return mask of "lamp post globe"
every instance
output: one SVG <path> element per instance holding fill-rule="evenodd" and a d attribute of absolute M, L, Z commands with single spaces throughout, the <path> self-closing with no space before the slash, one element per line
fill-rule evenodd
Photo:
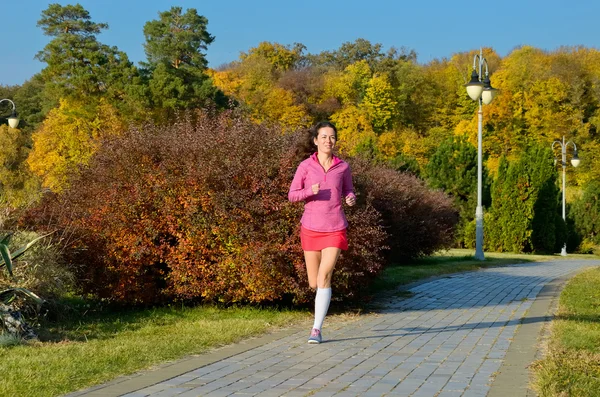
<path fill-rule="evenodd" d="M 579 165 L 581 160 L 578 158 L 578 154 L 576 150 L 574 152 L 573 158 L 571 159 L 571 163 L 575 169 Z"/>
<path fill-rule="evenodd" d="M 471 77 L 471 81 L 465 85 L 467 93 L 472 100 L 478 100 L 482 93 L 484 88 L 483 83 L 479 80 L 479 76 L 474 68 Z"/>
<path fill-rule="evenodd" d="M 15 129 L 18 127 L 19 123 L 20 120 L 17 118 L 16 114 L 10 114 L 12 115 L 8 117 L 8 123 L 10 127 Z"/>
<path fill-rule="evenodd" d="M 4 102 L 8 102 L 12 104 L 12 111 L 10 115 L 7 119 L 8 121 L 8 125 L 12 128 L 17 128 L 20 120 L 18 119 L 16 111 L 16 107 L 13 101 L 9 99 L 0 99 L 0 103 Z"/>
<path fill-rule="evenodd" d="M 491 83 L 489 78 L 486 73 L 486 76 L 483 82 L 483 83 L 482 100 L 483 104 L 487 105 L 490 104 L 497 94 L 498 90 L 497 89 L 492 87 Z"/>

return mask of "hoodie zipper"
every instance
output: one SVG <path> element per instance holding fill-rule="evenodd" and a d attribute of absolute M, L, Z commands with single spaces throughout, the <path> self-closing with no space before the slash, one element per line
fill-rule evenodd
<path fill-rule="evenodd" d="M 321 164 L 319 164 L 323 170 L 324 172 L 324 182 L 328 181 L 327 180 L 327 174 L 335 167 L 341 163 L 335 163 L 337 164 L 333 164 L 326 172 L 324 168 Z"/>
<path fill-rule="evenodd" d="M 318 159 L 315 159 L 320 168 L 322 169 L 324 173 L 324 177 L 323 182 L 326 182 L 327 180 L 327 173 L 333 168 L 337 166 L 341 163 L 341 161 L 334 164 L 333 164 L 326 172 L 323 166 L 319 163 Z"/>

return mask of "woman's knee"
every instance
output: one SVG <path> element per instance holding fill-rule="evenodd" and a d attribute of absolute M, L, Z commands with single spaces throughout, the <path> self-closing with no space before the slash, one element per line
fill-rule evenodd
<path fill-rule="evenodd" d="M 319 274 L 317 281 L 318 288 L 328 288 L 331 286 L 332 272 L 328 272 L 330 273 Z"/>

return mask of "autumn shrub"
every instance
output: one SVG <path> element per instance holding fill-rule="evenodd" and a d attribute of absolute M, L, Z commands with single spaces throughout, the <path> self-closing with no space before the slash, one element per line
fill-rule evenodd
<path fill-rule="evenodd" d="M 307 284 L 302 252 L 299 243 L 299 223 L 303 205 L 287 201 L 287 192 L 298 162 L 295 152 L 299 135 L 284 135 L 275 127 L 255 124 L 236 113 L 228 111 L 217 115 L 204 112 L 178 122 L 171 127 L 147 126 L 108 140 L 64 192 L 46 199 L 33 218 L 44 218 L 43 214 L 52 214 L 59 228 L 71 228 L 75 235 L 68 249 L 69 261 L 86 291 L 117 301 L 132 303 L 152 303 L 175 299 L 207 300 L 226 302 L 257 302 L 291 299 L 301 302 L 314 296 Z M 351 248 L 343 254 L 336 271 L 334 286 L 339 296 L 350 297 L 356 295 L 381 268 L 384 233 L 380 226 L 380 215 L 367 200 L 348 214 L 352 226 L 349 230 Z"/>
<path fill-rule="evenodd" d="M 382 222 L 387 236 L 384 244 L 390 248 L 387 252 L 387 259 L 396 262 L 401 262 L 407 259 L 429 255 L 439 250 L 452 247 L 454 243 L 456 227 L 459 220 L 458 209 L 453 205 L 452 200 L 447 194 L 428 188 L 422 180 L 409 173 L 401 173 L 389 168 L 378 166 L 372 166 L 369 162 L 357 159 L 351 162 L 355 184 L 359 193 L 372 203 L 373 207 L 381 214 Z"/>

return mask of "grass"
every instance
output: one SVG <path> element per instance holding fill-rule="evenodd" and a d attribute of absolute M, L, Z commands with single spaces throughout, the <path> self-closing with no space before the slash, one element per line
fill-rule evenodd
<path fill-rule="evenodd" d="M 50 342 L 38 343 L 0 348 L 1 361 L 0 396 L 56 396 L 110 380 L 120 375 L 132 373 L 162 362 L 179 358 L 186 355 L 202 353 L 210 348 L 235 342 L 280 326 L 284 326 L 310 318 L 308 311 L 277 310 L 273 309 L 197 307 L 193 308 L 166 308 L 125 312 L 87 317 L 81 321 L 70 321 L 50 329 L 46 336 L 51 338 Z"/>
<path fill-rule="evenodd" d="M 534 388 L 540 396 L 600 396 L 600 268 L 595 268 L 579 274 L 568 282 L 560 297 L 558 313 L 552 324 L 552 333 L 548 346 L 548 351 L 544 358 L 535 363 L 534 368 L 535 377 Z"/>
<path fill-rule="evenodd" d="M 232 343 L 279 327 L 296 325 L 311 318 L 310 312 L 304 308 L 300 310 L 244 307 L 232 308 L 204 307 L 168 307 L 144 310 L 89 312 L 85 315 L 73 316 L 52 324 L 40 335 L 44 342 L 13 345 L 14 341 L 7 340 L 0 344 L 1 361 L 0 396 L 54 396 L 61 395 L 107 381 L 121 375 L 130 374 L 163 362 L 205 352 L 212 348 Z M 395 289 L 399 286 L 433 276 L 495 266 L 534 261 L 557 260 L 561 256 L 540 256 L 486 253 L 486 260 L 482 262 L 472 258 L 473 252 L 466 250 L 452 250 L 416 261 L 408 265 L 387 267 L 373 289 L 379 293 Z M 407 296 L 402 291 L 396 292 L 397 297 Z M 580 256 L 571 255 L 565 259 L 574 259 Z M 589 255 L 580 257 L 590 259 Z"/>

